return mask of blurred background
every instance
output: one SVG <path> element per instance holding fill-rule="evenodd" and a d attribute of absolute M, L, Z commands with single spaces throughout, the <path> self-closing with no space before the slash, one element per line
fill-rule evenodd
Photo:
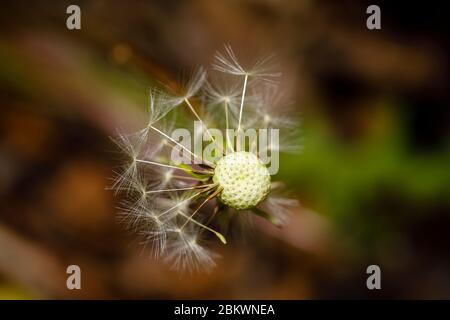
<path fill-rule="evenodd" d="M 447 12 L 439 1 L 416 4 L 400 1 L 380 2 L 383 30 L 371 31 L 365 27 L 369 2 L 352 0 L 336 1 L 291 0 L 167 1 L 99 1 L 1 1 L 0 19 L 0 299 L 80 298 L 84 299 L 151 298 L 295 299 L 336 298 L 450 298 L 450 134 L 448 46 L 444 32 Z M 304 149 L 299 155 L 283 155 L 279 178 L 285 180 L 302 205 L 293 215 L 290 225 L 281 230 L 258 221 L 250 238 L 214 248 L 223 256 L 211 274 L 178 275 L 143 251 L 136 238 L 116 222 L 118 199 L 105 189 L 122 160 L 110 138 L 118 129 L 135 130 L 144 123 L 149 87 L 156 82 L 174 83 L 181 70 L 211 63 L 213 54 L 229 42 L 238 55 L 254 57 L 262 50 L 277 53 L 302 119 L 300 141 Z M 81 6 L 82 29 L 71 31 L 66 28 L 66 7 L 72 3 Z M 66 268 L 73 263 L 82 269 L 82 291 L 66 289 Z M 366 267 L 374 263 L 382 267 L 381 290 L 366 289 Z"/>

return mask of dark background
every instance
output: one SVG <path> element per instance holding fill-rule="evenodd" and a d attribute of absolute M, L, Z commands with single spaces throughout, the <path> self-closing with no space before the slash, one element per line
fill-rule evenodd
<path fill-rule="evenodd" d="M 0 9 L 0 298 L 245 298 L 249 299 L 356 298 L 450 298 L 450 140 L 448 94 L 448 46 L 445 32 L 449 15 L 442 1 L 413 2 L 235 0 L 225 1 L 191 1 L 2 1 Z M 132 130 L 140 127 L 147 103 L 147 88 L 158 81 L 174 84 L 181 71 L 199 65 L 210 65 L 213 53 L 229 42 L 239 56 L 257 57 L 260 51 L 273 52 L 280 58 L 286 82 L 302 115 L 301 154 L 282 156 L 279 178 L 286 181 L 302 205 L 287 228 L 280 231 L 260 223 L 246 240 L 215 248 L 222 256 L 216 269 L 210 274 L 181 275 L 169 270 L 165 264 L 152 260 L 138 243 L 138 239 L 116 223 L 117 199 L 106 189 L 121 158 L 109 137 L 119 129 Z M 77 3 L 82 9 L 82 30 L 70 31 L 65 27 L 67 5 Z M 382 290 L 367 291 L 365 270 L 370 263 L 382 267 Z M 369 31 L 365 26 L 367 5 L 379 4 L 382 14 L 382 30 Z M 66 266 L 76 264 L 82 268 L 82 291 L 66 289 Z"/>

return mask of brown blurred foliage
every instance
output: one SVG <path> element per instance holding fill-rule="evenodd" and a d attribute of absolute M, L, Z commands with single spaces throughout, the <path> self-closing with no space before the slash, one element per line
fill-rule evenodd
<path fill-rule="evenodd" d="M 136 236 L 127 232 L 116 220 L 117 199 L 107 189 L 114 170 L 121 160 L 109 138 L 119 128 L 132 129 L 141 121 L 146 102 L 146 88 L 157 80 L 173 85 L 180 69 L 208 63 L 216 50 L 229 41 L 240 54 L 252 57 L 262 49 L 277 52 L 283 62 L 286 85 L 301 104 L 305 121 L 324 114 L 332 131 L 348 143 L 357 142 L 361 135 L 382 135 L 385 118 L 382 112 L 370 106 L 391 92 L 415 101 L 437 105 L 432 120 L 441 121 L 430 130 L 424 124 L 415 131 L 429 131 L 414 140 L 419 148 L 427 148 L 439 137 L 448 137 L 449 109 L 440 107 L 448 94 L 447 48 L 438 22 L 426 24 L 416 20 L 419 8 L 413 7 L 410 17 L 394 4 L 383 9 L 383 31 L 370 33 L 365 27 L 365 1 L 212 1 L 203 0 L 194 2 L 171 1 L 136 1 L 131 4 L 119 1 L 78 1 L 82 11 L 82 31 L 70 32 L 65 27 L 67 1 L 49 2 L 5 1 L 0 16 L 1 104 L 0 133 L 0 285 L 23 287 L 18 296 L 24 298 L 211 298 L 290 299 L 344 297 L 450 297 L 447 263 L 434 267 L 429 277 L 412 284 L 402 275 L 404 266 L 387 265 L 388 274 L 385 281 L 392 281 L 381 293 L 368 292 L 365 287 L 365 269 L 369 261 L 368 256 L 352 250 L 352 244 L 344 241 L 332 220 L 314 211 L 315 203 L 299 186 L 298 196 L 305 205 L 292 216 L 292 221 L 285 229 L 279 230 L 256 219 L 253 234 L 226 246 L 216 245 L 222 257 L 212 274 L 183 275 L 170 270 L 164 263 L 154 260 L 139 244 Z M 66 267 L 72 264 L 80 265 L 82 272 L 82 290 L 66 290 Z M 409 261 L 406 255 L 387 259 Z M 437 222 L 449 227 L 446 218 Z M 416 271 L 429 266 L 414 265 Z"/>

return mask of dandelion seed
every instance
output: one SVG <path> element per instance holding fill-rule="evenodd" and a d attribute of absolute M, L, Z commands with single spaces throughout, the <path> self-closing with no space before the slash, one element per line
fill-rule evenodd
<path fill-rule="evenodd" d="M 273 69 L 277 66 L 274 55 L 270 55 L 256 61 L 251 67 L 247 68 L 242 67 L 230 45 L 224 45 L 225 53 L 217 52 L 215 56 L 215 60 L 212 66 L 215 70 L 222 72 L 231 74 L 239 76 L 246 76 L 260 78 L 269 82 L 272 82 L 274 78 L 277 78 L 281 76 L 281 72 L 276 71 Z"/>
<path fill-rule="evenodd" d="M 203 270 L 207 272 L 211 270 L 216 264 L 214 260 L 215 256 L 212 252 L 200 245 L 197 238 L 198 230 L 192 226 L 188 229 L 184 229 L 176 228 L 170 231 L 170 236 L 171 242 L 166 249 L 167 253 L 164 260 L 173 266 L 171 267 L 176 270 L 188 271 L 192 272 L 193 271 Z"/>
<path fill-rule="evenodd" d="M 201 88 L 206 80 L 206 72 L 203 67 L 199 67 L 194 73 L 192 77 L 182 86 L 184 90 L 183 94 L 178 96 L 174 95 L 170 101 L 172 106 L 176 107 L 180 105 L 185 104 L 196 118 L 199 121 L 211 140 L 214 141 L 214 139 L 209 130 L 207 126 L 204 125 L 204 122 L 195 109 L 192 104 L 190 100 L 193 96 L 194 97 Z"/>
<path fill-rule="evenodd" d="M 130 187 L 138 176 L 137 159 L 140 154 L 142 146 L 140 142 L 137 143 L 132 141 L 132 136 L 127 136 L 119 133 L 117 139 L 112 140 L 127 157 L 126 161 L 121 172 L 116 172 L 116 176 L 115 181 L 111 187 L 113 189 L 117 192 L 121 190 L 130 190 Z"/>
<path fill-rule="evenodd" d="M 215 61 L 213 64 L 213 69 L 222 72 L 244 77 L 242 88 L 241 100 L 240 104 L 237 130 L 238 134 L 241 130 L 242 117 L 243 113 L 247 87 L 249 78 L 259 78 L 268 82 L 273 82 L 273 79 L 281 76 L 281 72 L 273 72 L 274 56 L 268 56 L 255 62 L 251 68 L 245 69 L 241 66 L 230 45 L 225 45 L 225 53 L 218 52 L 215 57 Z M 241 142 L 240 140 L 240 136 L 238 136 L 237 144 L 239 150 Z"/>

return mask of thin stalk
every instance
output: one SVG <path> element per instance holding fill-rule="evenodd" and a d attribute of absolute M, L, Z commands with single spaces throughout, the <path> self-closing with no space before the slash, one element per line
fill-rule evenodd
<path fill-rule="evenodd" d="M 157 190 L 149 190 L 145 191 L 145 194 L 159 193 L 164 192 L 168 192 L 183 191 L 190 190 L 201 189 L 207 187 L 213 186 L 215 184 L 208 184 L 204 185 L 194 186 L 182 188 L 163 189 Z"/>
<path fill-rule="evenodd" d="M 190 200 L 191 200 L 205 192 L 206 192 L 213 188 L 214 187 L 208 187 L 210 188 L 205 188 L 205 189 L 196 193 L 188 198 L 185 199 L 168 209 L 163 212 L 157 216 L 158 218 L 166 214 L 171 211 L 180 206 L 184 203 Z"/>
<path fill-rule="evenodd" d="M 164 164 L 147 160 L 137 159 L 134 161 L 138 162 L 152 165 L 181 170 L 186 172 L 201 173 L 199 174 L 211 175 L 212 173 L 213 172 L 207 171 L 198 170 L 196 169 L 179 167 L 172 165 Z"/>
<path fill-rule="evenodd" d="M 172 175 L 171 177 L 179 179 L 183 179 L 193 181 L 205 181 L 209 179 L 207 176 L 207 178 L 203 178 L 203 179 L 187 176 L 177 175 Z"/>
<path fill-rule="evenodd" d="M 245 98 L 247 83 L 248 78 L 248 74 L 246 74 L 244 80 L 243 90 L 241 100 L 239 116 L 238 129 L 237 129 L 239 132 L 241 125 L 242 116 L 243 112 L 243 109 Z"/>
<path fill-rule="evenodd" d="M 246 91 L 247 84 L 248 78 L 248 74 L 245 74 L 243 89 L 241 100 L 239 115 L 239 118 L 237 131 L 238 135 L 237 138 L 238 150 L 240 147 L 240 134 L 242 117 L 244 104 Z"/>
<path fill-rule="evenodd" d="M 223 153 L 223 149 L 221 145 L 217 143 L 217 142 L 214 138 L 210 132 L 208 128 L 200 117 L 195 110 L 192 105 L 187 98 L 184 98 L 185 103 L 186 103 L 191 111 L 194 115 L 200 122 L 202 124 L 202 128 L 205 128 L 205 130 L 209 136 L 210 139 L 220 148 L 222 153 Z"/>
<path fill-rule="evenodd" d="M 180 211 L 179 214 L 189 220 L 193 223 L 196 224 L 205 230 L 212 232 L 223 244 L 225 244 L 227 243 L 225 238 L 222 234 L 203 224 L 194 219 L 192 219 L 187 215 Z"/>
<path fill-rule="evenodd" d="M 218 205 L 214 208 L 213 212 L 214 213 L 210 216 L 205 224 L 205 225 L 209 225 L 214 218 L 218 212 L 219 211 L 219 207 Z M 202 230 L 198 233 L 201 234 L 203 230 Z"/>
<path fill-rule="evenodd" d="M 229 128 L 229 113 L 228 102 L 226 99 L 224 102 L 225 111 L 226 127 L 226 134 L 227 148 L 230 147 L 233 152 L 234 150 L 234 148 L 233 143 L 231 143 L 228 132 Z"/>
<path fill-rule="evenodd" d="M 197 155 L 181 144 L 162 131 L 151 125 L 149 127 L 154 130 L 158 133 L 165 137 L 165 138 L 169 140 L 193 156 L 201 160 L 204 160 L 199 156 Z"/>
<path fill-rule="evenodd" d="M 191 215 L 190 218 L 191 220 L 195 214 L 210 200 L 213 198 L 222 191 L 223 188 L 221 188 L 219 187 L 204 200 L 195 210 Z M 188 222 L 189 221 L 186 221 L 181 228 L 181 230 L 185 227 Z"/>

